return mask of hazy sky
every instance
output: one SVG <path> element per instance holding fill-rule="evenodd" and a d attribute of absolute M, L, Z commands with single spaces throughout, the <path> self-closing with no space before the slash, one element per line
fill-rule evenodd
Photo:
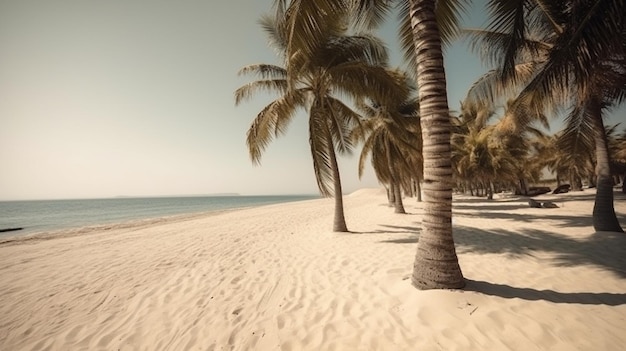
<path fill-rule="evenodd" d="M 250 79 L 235 75 L 240 67 L 253 63 L 278 63 L 257 23 L 259 15 L 270 10 L 272 0 L 230 0 L 226 1 L 174 0 L 0 0 L 0 196 L 0 200 L 160 195 L 177 195 L 234 192 L 245 194 L 317 194 L 309 148 L 305 115 L 299 116 L 285 137 L 277 140 L 267 149 L 260 168 L 251 165 L 245 143 L 245 133 L 256 114 L 269 100 L 260 97 L 238 107 L 234 106 L 233 91 Z M 447 51 L 446 59 L 450 106 L 455 110 L 471 84 L 484 70 L 476 57 L 459 44 Z M 340 160 L 345 193 L 361 187 L 379 186 L 369 168 L 361 182 L 357 178 L 358 155 Z M 386 39 L 395 41 L 395 17 L 379 34 Z M 474 26 L 483 23 L 478 9 L 472 16 Z M 400 63 L 399 53 L 393 53 L 395 65 Z"/>

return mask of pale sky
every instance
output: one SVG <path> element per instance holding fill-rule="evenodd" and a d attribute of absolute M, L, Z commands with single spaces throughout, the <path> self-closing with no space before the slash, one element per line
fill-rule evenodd
<path fill-rule="evenodd" d="M 274 141 L 266 150 L 260 167 L 251 165 L 245 143 L 245 134 L 253 118 L 269 100 L 263 96 L 234 107 L 233 91 L 251 79 L 236 74 L 241 67 L 254 63 L 279 63 L 258 25 L 259 14 L 270 11 L 272 0 L 239 0 L 217 1 L 183 0 L 0 0 L 0 189 L 0 200 L 82 198 L 129 196 L 187 195 L 232 192 L 244 194 L 317 194 L 317 188 L 312 169 L 305 115 L 298 116 L 285 136 Z M 476 56 L 459 43 L 446 52 L 446 62 L 450 107 L 455 110 L 471 84 L 485 71 Z M 363 187 L 379 187 L 370 168 L 360 182 L 357 175 L 358 154 L 340 160 L 344 193 Z M 395 18 L 380 33 L 385 40 L 395 40 Z M 472 13 L 471 26 L 481 25 L 483 20 L 480 13 Z M 399 52 L 392 52 L 394 65 L 400 63 Z M 625 118 L 621 113 L 608 121 L 615 123 Z M 389 48 L 398 48 L 393 41 Z"/>

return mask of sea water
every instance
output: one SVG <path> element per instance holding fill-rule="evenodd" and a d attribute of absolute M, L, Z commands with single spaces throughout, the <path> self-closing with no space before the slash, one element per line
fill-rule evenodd
<path fill-rule="evenodd" d="M 319 197 L 314 195 L 277 195 L 275 196 L 225 196 L 179 197 L 127 198 L 95 199 L 24 201 L 12 201 L 0 202 L 0 230 L 10 228 L 23 228 L 18 231 L 0 232 L 0 237 L 53 231 L 86 227 L 187 214 L 191 214 L 265 205 L 279 203 L 313 199 Z"/>

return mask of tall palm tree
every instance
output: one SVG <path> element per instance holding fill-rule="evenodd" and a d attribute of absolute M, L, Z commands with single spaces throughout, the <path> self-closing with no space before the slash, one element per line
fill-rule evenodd
<path fill-rule="evenodd" d="M 257 74 L 261 79 L 242 86 L 235 93 L 236 105 L 263 90 L 277 92 L 281 96 L 269 104 L 258 114 L 247 133 L 247 143 L 252 161 L 258 164 L 262 153 L 273 138 L 283 134 L 299 109 L 307 110 L 309 125 L 309 140 L 318 188 L 323 196 L 334 196 L 335 207 L 333 231 L 344 232 L 348 230 L 345 221 L 340 176 L 338 168 L 336 152 L 348 153 L 353 149 L 349 134 L 351 129 L 359 123 L 359 115 L 337 98 L 337 94 L 347 94 L 362 96 L 371 94 L 373 84 L 389 81 L 386 71 L 380 66 L 386 64 L 386 52 L 380 41 L 368 35 L 344 36 L 345 28 L 333 27 L 327 30 L 323 39 L 312 52 L 293 54 L 289 52 L 293 44 L 290 40 L 290 24 L 293 20 L 288 8 L 278 5 L 276 15 L 263 17 L 261 22 L 275 47 L 281 52 L 286 68 L 275 65 L 255 64 L 242 68 L 239 74 Z"/>
<path fill-rule="evenodd" d="M 501 120 L 494 124 L 487 123 L 494 113 L 487 106 L 463 103 L 461 117 L 453 118 L 454 132 L 452 137 L 453 155 L 453 162 L 457 176 L 466 181 L 477 182 L 485 189 L 489 199 L 493 199 L 495 184 L 504 185 L 511 185 L 517 182 L 520 168 L 515 165 L 522 163 L 525 158 L 528 150 L 524 147 L 526 141 L 523 135 L 507 133 L 506 120 Z"/>
<path fill-rule="evenodd" d="M 451 288 L 462 288 L 465 284 L 456 253 L 452 232 L 452 171 L 450 159 L 450 124 L 446 90 L 446 83 L 441 46 L 442 39 L 448 38 L 457 30 L 456 21 L 460 6 L 467 1 L 408 0 L 399 2 L 401 9 L 405 15 L 402 21 L 404 25 L 401 34 L 406 47 L 405 52 L 410 51 L 411 61 L 415 63 L 423 140 L 424 172 L 424 183 L 423 187 L 425 212 L 411 280 L 414 286 L 420 289 Z M 305 57 L 322 42 L 326 26 L 334 21 L 331 17 L 349 14 L 351 9 L 358 24 L 372 26 L 380 23 L 392 7 L 392 0 L 291 0 L 288 7 L 292 15 L 290 22 L 290 41 L 287 57 Z M 280 0 L 276 3 L 286 5 L 288 0 Z"/>
<path fill-rule="evenodd" d="M 452 195 L 453 179 L 450 142 L 451 126 L 446 90 L 446 81 L 442 50 L 442 40 L 446 43 L 458 30 L 458 14 L 463 11 L 467 1 L 406 0 L 397 2 L 400 12 L 400 38 L 404 48 L 405 56 L 414 68 L 418 91 L 423 144 L 424 174 L 423 191 L 424 195 L 424 214 L 422 222 L 422 228 L 415 258 L 411 283 L 419 289 L 460 288 L 466 286 L 458 261 L 454 244 L 452 222 Z M 388 13 L 392 6 L 390 1 L 354 0 L 357 17 L 364 24 L 377 24 Z"/>
<path fill-rule="evenodd" d="M 405 213 L 402 198 L 402 188 L 406 194 L 411 191 L 412 180 L 419 177 L 421 167 L 421 134 L 417 112 L 418 105 L 416 100 L 404 95 L 400 92 L 395 95 L 393 100 L 379 103 L 371 101 L 360 101 L 356 104 L 366 118 L 353 132 L 353 140 L 364 142 L 359 162 L 359 177 L 362 174 L 367 157 L 371 155 L 371 163 L 378 179 L 383 183 L 388 184 L 396 213 Z M 402 73 L 397 71 L 393 73 L 403 85 L 408 86 L 408 77 Z"/>
<path fill-rule="evenodd" d="M 586 140 L 580 140 L 573 142 L 567 138 L 563 138 L 563 133 L 562 131 L 552 135 L 539 135 L 531 142 L 532 148 L 537 151 L 532 163 L 542 168 L 546 168 L 556 176 L 557 185 L 560 186 L 564 181 L 568 181 L 572 186 L 571 190 L 576 191 L 582 190 L 582 180 L 587 178 L 593 171 L 593 151 L 594 145 Z"/>
<path fill-rule="evenodd" d="M 607 142 L 603 120 L 603 111 L 612 106 L 623 102 L 626 97 L 626 19 L 624 13 L 625 0 L 608 0 L 598 1 L 576 0 L 557 2 L 541 0 L 491 0 L 492 20 L 489 31 L 476 35 L 476 42 L 481 43 L 487 57 L 499 67 L 491 76 L 497 79 L 482 79 L 473 92 L 483 98 L 490 99 L 514 86 L 522 88 L 515 105 L 520 123 L 527 123 L 526 111 L 542 111 L 547 107 L 570 107 L 563 138 L 572 142 L 566 145 L 576 147 L 575 142 L 582 137 L 591 139 L 595 147 L 597 190 L 593 213 L 594 228 L 598 231 L 623 231 L 614 212 L 612 182 L 610 172 Z"/>

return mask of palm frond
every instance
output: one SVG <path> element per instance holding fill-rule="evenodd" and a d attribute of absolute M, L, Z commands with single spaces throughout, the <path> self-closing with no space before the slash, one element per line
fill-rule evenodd
<path fill-rule="evenodd" d="M 301 55 L 301 57 L 312 57 L 315 51 L 319 49 L 327 38 L 344 33 L 347 28 L 346 20 L 348 15 L 349 10 L 344 1 L 328 0 L 293 0 L 289 4 L 285 12 L 288 43 L 286 56 L 289 67 L 293 67 L 295 63 L 293 59 L 295 55 Z"/>
<path fill-rule="evenodd" d="M 563 20 L 562 15 L 565 11 L 565 7 L 569 5 L 563 1 L 541 0 L 534 0 L 527 3 L 530 9 L 526 18 L 529 28 L 537 28 L 540 32 L 545 33 L 552 32 L 558 34 L 563 34 Z"/>
<path fill-rule="evenodd" d="M 505 53 L 508 46 L 514 40 L 509 33 L 498 32 L 487 29 L 463 29 L 462 33 L 464 40 L 468 42 L 470 50 L 478 54 L 484 62 L 491 66 L 502 67 L 505 65 Z M 552 45 L 544 40 L 543 33 L 528 33 L 535 34 L 536 38 L 526 37 L 522 39 L 517 39 L 513 60 L 514 64 L 520 61 L 534 61 L 543 60 L 548 51 L 552 48 Z M 509 79 L 515 79 L 517 71 L 506 78 Z M 500 76 L 505 76 L 504 71 Z"/>
<path fill-rule="evenodd" d="M 416 78 L 417 66 L 415 58 L 415 46 L 411 24 L 410 7 L 409 1 L 399 1 L 398 3 L 398 36 L 407 72 L 415 79 Z"/>
<path fill-rule="evenodd" d="M 440 0 L 436 2 L 435 14 L 443 46 L 451 44 L 453 40 L 457 38 L 460 32 L 460 27 L 461 17 L 467 14 L 468 10 L 471 5 L 471 1 L 467 0 Z"/>
<path fill-rule="evenodd" d="M 288 46 L 288 39 L 286 35 L 287 34 L 284 10 L 279 6 L 273 15 L 268 14 L 262 15 L 259 20 L 259 24 L 268 37 L 269 46 L 275 49 L 278 55 L 284 59 L 285 54 Z"/>
<path fill-rule="evenodd" d="M 623 15 L 624 0 L 608 0 L 595 2 L 581 1 L 573 1 L 570 6 L 564 9 L 564 30 L 562 34 L 555 37 L 553 47 L 549 53 L 546 64 L 538 73 L 535 78 L 525 90 L 526 99 L 538 107 L 543 103 L 553 104 L 562 103 L 562 96 L 551 94 L 555 87 L 560 91 L 566 91 L 566 87 L 575 86 L 580 100 L 590 95 L 592 90 L 597 90 L 597 77 L 603 71 L 599 68 L 612 57 L 624 57 L 626 46 L 624 42 L 624 24 L 625 19 Z M 545 102 L 540 99 L 548 97 Z M 530 97 L 534 93 L 534 98 Z"/>
<path fill-rule="evenodd" d="M 253 65 L 248 65 L 242 68 L 238 71 L 238 75 L 247 75 L 251 74 L 263 79 L 287 79 L 287 70 L 284 68 L 276 65 L 268 64 L 251 64 Z"/>
<path fill-rule="evenodd" d="M 238 105 L 243 101 L 248 100 L 253 96 L 260 91 L 283 93 L 287 92 L 288 88 L 288 82 L 282 78 L 277 80 L 262 80 L 256 81 L 246 84 L 239 88 L 234 92 L 235 100 L 235 104 Z"/>
<path fill-rule="evenodd" d="M 393 0 L 349 0 L 351 8 L 351 13 L 354 24 L 358 27 L 362 27 L 368 29 L 372 29 L 376 28 L 384 22 L 393 7 Z"/>
<path fill-rule="evenodd" d="M 288 93 L 267 105 L 257 116 L 253 121 L 247 133 L 247 137 L 246 141 L 251 159 L 254 164 L 260 164 L 262 154 L 273 138 L 284 134 L 290 122 L 298 109 L 303 107 L 306 96 L 306 91 L 301 90 Z"/>
<path fill-rule="evenodd" d="M 490 0 L 488 6 L 491 20 L 488 28 L 495 33 L 504 33 L 507 35 L 503 37 L 497 36 L 500 40 L 495 48 L 499 51 L 500 61 L 498 66 L 501 67 L 502 79 L 505 80 L 514 76 L 515 72 L 514 68 L 515 64 L 515 60 L 518 54 L 518 49 L 523 47 L 525 39 L 525 16 L 526 12 L 524 7 L 526 0 Z M 494 37 L 489 35 L 488 39 L 493 42 Z"/>
<path fill-rule="evenodd" d="M 344 104 L 344 103 L 337 99 L 331 98 L 326 98 L 324 101 L 328 111 L 330 132 L 331 132 L 333 142 L 339 152 L 348 154 L 352 152 L 353 148 L 353 139 L 351 136 L 351 132 L 360 125 L 360 115 Z"/>
<path fill-rule="evenodd" d="M 566 125 L 556 143 L 558 149 L 562 150 L 564 153 L 572 155 L 579 155 L 591 154 L 595 147 L 594 135 L 595 131 L 593 120 L 594 116 L 590 116 L 590 111 L 583 106 L 577 106 L 571 110 L 571 111 L 565 119 Z"/>
<path fill-rule="evenodd" d="M 388 54 L 386 46 L 384 42 L 375 36 L 365 33 L 360 33 L 355 35 L 345 36 L 333 36 L 328 38 L 319 49 L 314 52 L 311 59 L 311 64 L 318 66 L 327 67 L 347 62 L 352 62 L 357 61 L 374 65 L 386 65 L 388 60 Z"/>
<path fill-rule="evenodd" d="M 370 65 L 360 62 L 347 62 L 330 68 L 327 72 L 337 93 L 347 94 L 357 98 L 370 98 L 376 101 L 393 101 L 408 96 L 408 88 L 400 83 L 383 67 L 375 65 Z"/>

